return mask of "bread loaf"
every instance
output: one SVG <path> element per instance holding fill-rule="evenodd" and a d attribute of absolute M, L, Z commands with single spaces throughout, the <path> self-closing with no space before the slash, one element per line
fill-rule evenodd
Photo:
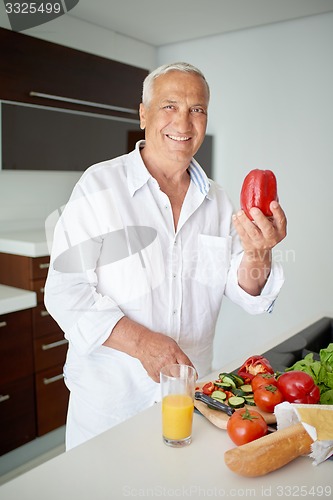
<path fill-rule="evenodd" d="M 311 450 L 312 439 L 300 422 L 287 428 L 274 432 L 256 440 L 225 452 L 224 459 L 226 464 L 230 470 L 242 476 L 253 477 L 264 475 L 282 467 L 299 456 L 309 454 Z"/>

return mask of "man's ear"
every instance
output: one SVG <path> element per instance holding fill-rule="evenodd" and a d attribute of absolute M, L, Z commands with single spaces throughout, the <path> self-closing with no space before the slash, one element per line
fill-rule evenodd
<path fill-rule="evenodd" d="M 143 103 L 140 103 L 139 111 L 140 121 L 140 127 L 143 131 L 144 130 L 146 125 L 145 112 L 145 105 L 144 107 Z"/>

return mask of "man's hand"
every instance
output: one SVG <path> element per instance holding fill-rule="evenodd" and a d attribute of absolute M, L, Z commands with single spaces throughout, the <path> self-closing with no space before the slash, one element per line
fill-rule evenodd
<path fill-rule="evenodd" d="M 156 382 L 160 382 L 160 369 L 169 364 L 184 364 L 194 366 L 190 360 L 173 339 L 160 333 L 147 330 L 141 337 L 139 343 L 137 356 L 150 377 Z"/>
<path fill-rule="evenodd" d="M 160 382 L 160 369 L 169 364 L 184 364 L 193 366 L 191 361 L 172 338 L 158 332 L 154 332 L 143 326 L 123 316 L 116 325 L 108 339 L 105 341 L 104 345 L 126 353 L 140 361 L 150 377 L 156 382 Z"/>
<path fill-rule="evenodd" d="M 249 211 L 254 220 L 252 221 L 248 218 L 242 210 L 237 213 L 233 219 L 235 227 L 239 235 L 245 252 L 253 253 L 254 254 L 269 251 L 276 245 L 286 237 L 286 229 L 287 223 L 285 214 L 278 202 L 274 201 L 269 205 L 273 215 L 271 218 L 266 218 L 259 208 L 253 208 Z"/>
<path fill-rule="evenodd" d="M 272 217 L 268 218 L 257 208 L 253 208 L 249 211 L 254 220 L 252 221 L 248 218 L 243 211 L 239 211 L 233 218 L 234 225 L 240 237 L 244 251 L 244 255 L 238 271 L 238 277 L 239 285 L 248 293 L 252 295 L 259 295 L 266 282 L 270 272 L 271 266 L 271 252 L 272 248 L 285 238 L 287 223 L 285 214 L 278 202 L 274 201 L 269 205 L 272 212 Z"/>

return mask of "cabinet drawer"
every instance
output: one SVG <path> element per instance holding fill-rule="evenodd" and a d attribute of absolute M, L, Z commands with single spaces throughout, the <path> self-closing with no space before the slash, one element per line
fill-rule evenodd
<path fill-rule="evenodd" d="M 68 347 L 68 341 L 64 338 L 63 334 L 60 330 L 59 332 L 39 338 L 34 340 L 35 368 L 36 372 L 49 368 L 53 366 L 59 365 L 63 366 L 64 364 Z"/>
<path fill-rule="evenodd" d="M 32 331 L 31 310 L 25 310 L 0 316 L 0 379 L 2 384 L 24 377 L 33 373 Z"/>
<path fill-rule="evenodd" d="M 42 278 L 46 278 L 48 271 L 49 267 L 50 257 L 48 256 L 42 256 L 44 257 L 40 257 L 32 258 L 32 275 L 31 277 L 33 280 Z"/>
<path fill-rule="evenodd" d="M 0 455 L 8 452 L 30 441 L 36 437 L 34 383 L 32 376 L 14 382 L 0 386 Z"/>
<path fill-rule="evenodd" d="M 66 420 L 69 392 L 64 382 L 63 375 L 63 368 L 61 364 L 60 366 L 45 370 L 36 374 L 36 389 L 37 411 L 37 434 L 40 436 L 65 424 Z"/>
<path fill-rule="evenodd" d="M 37 303 L 39 304 L 43 304 L 44 302 L 44 292 L 45 282 L 45 278 L 41 278 L 43 279 L 39 279 L 32 281 L 31 280 L 31 284 L 30 289 L 36 292 L 37 299 Z"/>
<path fill-rule="evenodd" d="M 44 304 L 40 304 L 32 309 L 33 329 L 33 334 L 35 338 L 44 336 L 53 333 L 61 331 L 58 325 L 50 315 L 45 308 Z"/>
<path fill-rule="evenodd" d="M 35 258 L 24 256 L 4 253 L 0 252 L 0 282 L 5 285 L 17 287 L 25 289 L 31 289 L 31 280 L 45 279 L 48 272 L 50 256 L 36 257 Z"/>

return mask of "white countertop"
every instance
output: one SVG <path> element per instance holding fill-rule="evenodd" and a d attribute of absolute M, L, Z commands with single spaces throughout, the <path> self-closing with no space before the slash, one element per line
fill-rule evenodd
<path fill-rule="evenodd" d="M 35 292 L 21 289 L 0 284 L 0 314 L 7 314 L 13 312 L 30 308 L 35 307 L 37 303 L 36 294 Z"/>
<path fill-rule="evenodd" d="M 1 231 L 0 236 L 0 252 L 31 257 L 41 257 L 49 254 L 49 251 L 46 239 L 45 230 L 41 229 L 30 229 L 28 230 Z"/>
<path fill-rule="evenodd" d="M 192 444 L 182 449 L 169 448 L 162 442 L 161 431 L 161 404 L 156 405 L 80 446 L 49 461 L 0 487 L 0 500 L 71 500 L 76 497 L 82 500 L 108 500 L 126 498 L 197 498 L 266 498 L 275 499 L 292 497 L 321 498 L 331 498 L 331 494 L 325 495 L 325 487 L 333 489 L 333 461 L 329 460 L 314 468 L 310 457 L 300 457 L 279 470 L 265 476 L 254 478 L 244 478 L 233 473 L 224 465 L 224 452 L 234 446 L 225 431 L 219 429 L 198 414 L 194 415 Z M 228 372 L 231 367 L 224 367 Z"/>

